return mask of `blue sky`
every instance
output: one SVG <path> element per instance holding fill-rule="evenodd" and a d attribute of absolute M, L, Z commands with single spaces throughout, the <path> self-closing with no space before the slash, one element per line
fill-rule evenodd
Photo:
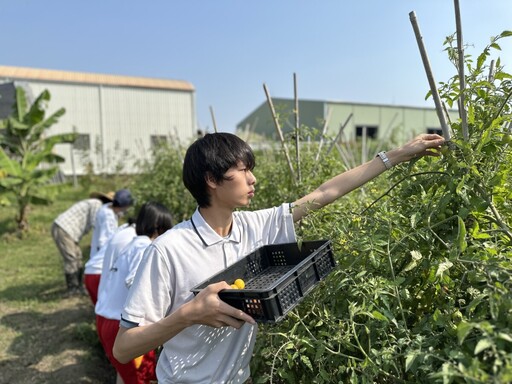
<path fill-rule="evenodd" d="M 456 73 L 442 48 L 445 37 L 455 32 L 454 2 L 449 0 L 360 0 L 356 1 L 326 0 L 260 0 L 256 1 L 218 0 L 213 1 L 183 0 L 124 1 L 0 0 L 0 34 L 2 41 L 0 65 L 20 66 L 61 70 L 187 80 L 195 86 L 198 123 L 202 129 L 214 130 L 209 108 L 213 108 L 219 130 L 233 132 L 236 124 L 266 100 L 262 84 L 266 84 L 272 97 L 294 97 L 293 74 L 297 76 L 299 98 L 422 106 L 433 106 L 432 100 L 423 100 L 429 87 L 409 17 L 411 11 L 415 11 L 436 81 L 446 81 Z M 478 55 L 489 42 L 490 37 L 512 28 L 512 0 L 460 0 L 464 42 L 469 45 L 466 54 Z M 502 42 L 502 52 L 498 53 L 508 72 L 512 72 L 512 38 Z"/>

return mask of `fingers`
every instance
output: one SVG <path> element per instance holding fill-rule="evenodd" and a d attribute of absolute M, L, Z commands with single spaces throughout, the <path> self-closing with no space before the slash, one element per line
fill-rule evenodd
<path fill-rule="evenodd" d="M 212 284 L 203 289 L 192 301 L 194 313 L 194 322 L 198 324 L 202 324 L 216 327 L 231 326 L 237 329 L 241 327 L 246 322 L 252 324 L 256 323 L 254 319 L 243 311 L 232 306 L 221 300 L 218 294 L 221 290 L 231 288 L 225 281 Z"/>
<path fill-rule="evenodd" d="M 228 316 L 231 321 L 227 325 L 233 326 L 238 329 L 243 323 L 247 322 L 251 324 L 256 324 L 255 320 L 250 316 L 241 310 L 232 306 L 231 306 L 224 302 L 221 302 L 225 305 L 221 307 L 222 312 Z M 240 326 L 236 326 L 237 323 Z"/>
<path fill-rule="evenodd" d="M 416 137 L 419 139 L 431 141 L 432 140 L 444 140 L 442 141 L 446 140 L 441 136 L 437 134 L 420 134 L 420 135 Z"/>
<path fill-rule="evenodd" d="M 211 284 L 205 289 L 208 289 L 212 291 L 213 292 L 217 293 L 224 289 L 229 289 L 230 287 L 230 285 L 226 283 L 228 282 L 222 281 L 220 282 Z"/>

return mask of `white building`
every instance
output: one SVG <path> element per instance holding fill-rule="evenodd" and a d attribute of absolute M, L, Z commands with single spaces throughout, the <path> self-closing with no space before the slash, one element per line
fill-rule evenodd
<path fill-rule="evenodd" d="M 187 81 L 61 71 L 53 70 L 0 66 L 0 110 L 1 118 L 5 118 L 7 107 L 14 104 L 14 87 L 21 86 L 25 89 L 31 101 L 46 89 L 50 92 L 51 98 L 47 111 L 47 117 L 62 107 L 67 111 L 47 132 L 51 135 L 76 131 L 79 135 L 76 143 L 56 146 L 56 152 L 67 160 L 60 167 L 65 175 L 86 173 L 91 165 L 95 173 L 130 173 L 138 171 L 135 166 L 136 161 L 146 158 L 154 145 L 163 140 L 186 144 L 196 136 L 195 87 Z"/>

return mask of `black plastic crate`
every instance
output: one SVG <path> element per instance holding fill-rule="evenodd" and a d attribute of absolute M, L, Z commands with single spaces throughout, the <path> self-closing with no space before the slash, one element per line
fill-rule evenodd
<path fill-rule="evenodd" d="M 229 285 L 239 278 L 243 279 L 245 283 L 245 288 L 240 290 L 234 289 L 227 289 L 219 292 L 219 297 L 232 306 L 242 310 L 253 317 L 257 321 L 263 323 L 271 323 L 278 322 L 306 296 L 318 282 L 327 276 L 335 266 L 335 261 L 332 253 L 331 242 L 327 240 L 303 241 L 300 248 L 296 243 L 289 243 L 263 246 L 195 287 L 191 291 L 196 294 L 209 285 L 221 281 L 226 281 Z"/>

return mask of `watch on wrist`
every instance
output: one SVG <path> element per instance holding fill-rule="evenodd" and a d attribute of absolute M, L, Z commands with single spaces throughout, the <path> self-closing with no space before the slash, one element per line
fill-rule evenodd
<path fill-rule="evenodd" d="M 384 164 L 387 170 L 391 169 L 393 166 L 390 161 L 385 152 L 383 151 L 381 151 L 375 156 L 380 158 Z"/>

